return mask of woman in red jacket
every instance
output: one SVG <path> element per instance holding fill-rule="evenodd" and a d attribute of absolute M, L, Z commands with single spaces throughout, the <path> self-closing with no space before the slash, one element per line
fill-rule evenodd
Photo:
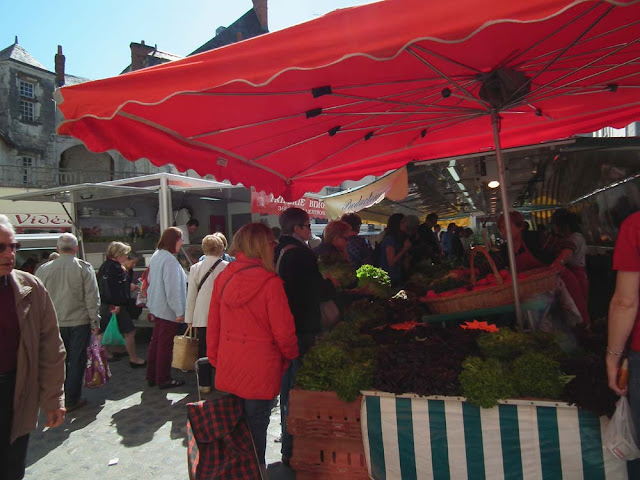
<path fill-rule="evenodd" d="M 254 440 L 260 464 L 264 468 L 267 430 L 273 400 L 279 392 L 283 374 L 292 360 L 298 357 L 297 341 L 293 316 L 290 311 L 282 280 L 275 274 L 273 261 L 275 241 L 271 228 L 261 223 L 252 223 L 244 226 L 234 235 L 229 254 L 236 256 L 236 261 L 231 263 L 216 278 L 209 312 L 207 336 L 207 355 L 211 364 L 216 368 L 215 389 L 234 394 L 244 400 L 244 408 Z"/>

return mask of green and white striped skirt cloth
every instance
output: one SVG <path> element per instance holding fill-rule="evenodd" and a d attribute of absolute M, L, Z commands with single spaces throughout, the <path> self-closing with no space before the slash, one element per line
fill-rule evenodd
<path fill-rule="evenodd" d="M 396 395 L 379 392 L 363 392 L 361 422 L 365 454 L 371 478 L 375 480 L 447 479 L 492 480 L 510 479 L 563 480 L 586 479 L 592 480 L 633 479 L 627 472 L 627 464 L 602 448 L 601 436 L 609 420 L 566 404 L 517 400 L 509 401 L 490 409 L 477 408 L 457 397 L 420 397 L 413 395 Z"/>

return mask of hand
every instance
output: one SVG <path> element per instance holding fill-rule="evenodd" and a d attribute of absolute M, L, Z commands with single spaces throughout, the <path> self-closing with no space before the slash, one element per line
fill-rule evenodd
<path fill-rule="evenodd" d="M 97 337 L 101 337 L 101 333 L 100 328 L 92 328 L 91 330 L 93 335 Z"/>
<path fill-rule="evenodd" d="M 404 243 L 403 249 L 406 251 L 410 249 L 412 245 L 411 241 L 408 239 L 406 239 Z"/>
<path fill-rule="evenodd" d="M 621 359 L 621 356 L 606 354 L 606 365 L 607 369 L 608 385 L 610 389 L 614 391 L 617 395 L 621 396 L 625 396 L 628 392 L 628 388 L 620 389 L 617 384 L 618 377 Z"/>
<path fill-rule="evenodd" d="M 66 410 L 62 408 L 46 412 L 47 420 L 44 427 L 53 428 L 60 426 L 63 422 L 64 424 Z"/>
<path fill-rule="evenodd" d="M 185 319 L 185 316 L 183 315 L 178 317 L 177 316 L 176 321 L 178 323 L 183 323 Z"/>
<path fill-rule="evenodd" d="M 139 286 L 137 284 L 131 283 L 130 286 L 130 291 L 132 292 L 138 290 Z"/>
<path fill-rule="evenodd" d="M 112 305 L 109 310 L 111 314 L 112 313 L 118 314 L 120 312 L 120 308 L 121 307 Z"/>

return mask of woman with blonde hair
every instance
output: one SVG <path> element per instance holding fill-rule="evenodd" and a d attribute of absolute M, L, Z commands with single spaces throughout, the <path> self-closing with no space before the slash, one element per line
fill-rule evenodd
<path fill-rule="evenodd" d="M 206 332 L 210 305 L 215 279 L 225 268 L 229 264 L 221 258 L 225 248 L 225 244 L 220 235 L 206 235 L 202 241 L 202 247 L 204 254 L 204 259 L 191 267 L 188 280 L 187 299 L 185 318 L 185 322 L 196 329 L 198 338 L 198 357 L 207 357 Z M 199 390 L 203 393 L 210 393 L 211 387 L 212 368 L 210 364 L 200 365 L 199 376 Z"/>
<path fill-rule="evenodd" d="M 99 269 L 98 274 L 98 284 L 100 292 L 101 302 L 100 312 L 101 318 L 101 332 L 105 331 L 113 313 L 115 313 L 119 329 L 125 340 L 125 348 L 129 356 L 131 368 L 140 368 L 145 366 L 146 362 L 137 355 L 135 347 L 135 328 L 128 309 L 130 301 L 132 284 L 124 266 L 128 259 L 128 255 L 131 250 L 130 245 L 115 241 L 109 244 L 106 254 L 106 259 Z M 107 356 L 113 358 L 112 354 L 107 349 Z"/>
<path fill-rule="evenodd" d="M 282 280 L 274 273 L 274 255 L 275 239 L 270 227 L 260 223 L 251 223 L 242 227 L 234 236 L 229 254 L 236 256 L 236 261 L 229 264 L 215 281 L 209 314 L 207 334 L 207 350 L 209 361 L 216 369 L 216 389 L 234 394 L 243 400 L 244 409 L 255 444 L 261 469 L 265 470 L 265 454 L 267 430 L 273 399 L 279 393 L 283 374 L 292 360 L 298 357 L 298 351 L 294 320 L 289 307 Z"/>

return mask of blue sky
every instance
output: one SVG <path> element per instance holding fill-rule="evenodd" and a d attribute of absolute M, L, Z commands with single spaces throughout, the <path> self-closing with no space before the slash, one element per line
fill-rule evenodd
<path fill-rule="evenodd" d="M 33 0 L 19 5 L 14 2 L 4 8 L 0 20 L 0 51 L 14 43 L 14 37 L 18 36 L 19 44 L 52 72 L 57 45 L 62 45 L 66 60 L 66 73 L 96 79 L 117 75 L 130 63 L 129 43 L 144 40 L 149 45 L 157 45 L 160 50 L 183 56 L 191 52 L 214 36 L 217 26 L 228 26 L 252 7 L 252 0 L 66 0 L 58 3 L 47 0 Z M 274 31 L 309 20 L 338 8 L 371 3 L 371 0 L 268 0 L 269 31 Z"/>

